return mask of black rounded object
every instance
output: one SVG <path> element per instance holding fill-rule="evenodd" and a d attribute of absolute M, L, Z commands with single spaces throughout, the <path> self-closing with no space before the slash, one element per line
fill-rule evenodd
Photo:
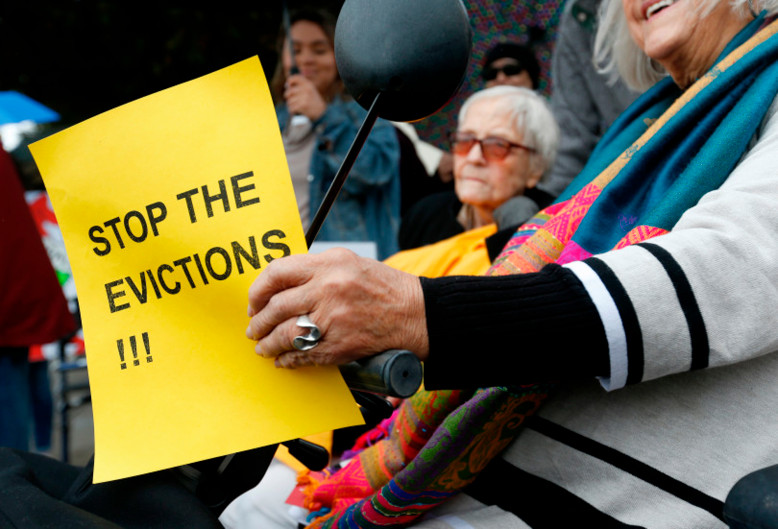
<path fill-rule="evenodd" d="M 412 396 L 419 388 L 423 379 L 423 371 L 420 361 L 411 351 L 392 349 L 364 359 L 339 366 L 340 371 L 349 387 L 353 390 L 364 391 L 388 396 L 404 398 Z"/>
<path fill-rule="evenodd" d="M 456 92 L 464 79 L 471 51 L 472 33 L 466 9 L 461 0 L 345 0 L 336 23 L 335 42 L 335 56 L 340 75 L 347 89 L 360 105 L 368 110 L 378 92 L 382 93 L 377 108 L 380 117 L 394 121 L 417 121 L 435 113 L 445 105 Z"/>

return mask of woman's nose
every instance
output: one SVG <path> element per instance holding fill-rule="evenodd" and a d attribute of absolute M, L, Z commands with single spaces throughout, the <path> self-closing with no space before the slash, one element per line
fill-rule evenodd
<path fill-rule="evenodd" d="M 480 142 L 475 142 L 467 154 L 467 160 L 473 162 L 485 162 L 485 157 L 484 157 Z"/>
<path fill-rule="evenodd" d="M 314 58 L 314 54 L 308 50 L 303 48 L 297 53 L 296 57 L 297 63 L 311 63 Z"/>

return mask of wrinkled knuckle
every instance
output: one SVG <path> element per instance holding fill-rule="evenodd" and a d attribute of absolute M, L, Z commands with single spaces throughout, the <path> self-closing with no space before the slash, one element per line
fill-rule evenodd
<path fill-rule="evenodd" d="M 354 311 L 355 310 L 345 303 L 343 304 L 337 304 L 331 308 L 329 316 L 330 320 L 347 324 L 352 323 L 361 323 L 357 320 L 362 318 L 362 314 Z"/>
<path fill-rule="evenodd" d="M 341 258 L 347 258 L 353 253 L 344 248 L 335 248 L 333 253 L 338 257 Z"/>
<path fill-rule="evenodd" d="M 317 365 L 316 364 L 313 357 L 305 353 L 297 353 L 295 357 L 295 365 L 300 367 L 311 366 Z"/>
<path fill-rule="evenodd" d="M 336 272 L 323 276 L 319 286 L 322 292 L 325 296 L 329 296 L 333 299 L 338 299 L 338 297 L 347 293 L 354 286 L 347 275 L 340 272 Z"/>
<path fill-rule="evenodd" d="M 347 249 L 338 247 L 329 250 L 325 252 L 327 257 L 337 262 L 342 263 L 352 259 L 357 255 L 355 253 Z"/>
<path fill-rule="evenodd" d="M 281 314 L 289 308 L 289 302 L 286 298 L 286 296 L 279 295 L 275 295 L 269 299 L 266 305 L 266 312 L 274 314 Z"/>
<path fill-rule="evenodd" d="M 320 293 L 326 298 L 337 298 L 342 288 L 342 284 L 340 279 L 332 277 L 327 277 L 321 282 L 320 289 Z"/>
<path fill-rule="evenodd" d="M 319 365 L 334 365 L 337 361 L 337 357 L 333 353 L 329 352 L 330 353 L 325 352 L 318 355 L 316 363 Z"/>

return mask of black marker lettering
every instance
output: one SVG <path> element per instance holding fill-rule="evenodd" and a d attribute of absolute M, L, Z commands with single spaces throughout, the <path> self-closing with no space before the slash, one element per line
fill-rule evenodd
<path fill-rule="evenodd" d="M 120 220 L 120 216 L 105 222 L 104 226 L 112 228 L 121 249 L 125 248 L 123 241 L 116 227 Z"/>
<path fill-rule="evenodd" d="M 151 355 L 150 347 L 150 343 L 149 339 L 148 332 L 143 332 L 142 334 L 142 338 L 146 352 L 146 359 L 147 363 L 149 363 L 153 362 L 153 359 Z"/>
<path fill-rule="evenodd" d="M 270 230 L 263 235 L 262 242 L 264 247 L 269 250 L 280 250 L 284 253 L 279 257 L 284 257 L 290 255 L 291 253 L 289 246 L 283 243 L 270 241 L 270 237 L 275 236 L 282 239 L 286 237 L 285 233 L 282 231 L 277 229 L 275 230 Z M 267 253 L 264 257 L 268 264 L 276 258 Z"/>
<path fill-rule="evenodd" d="M 124 227 L 129 237 L 135 242 L 139 243 L 144 241 L 148 234 L 148 227 L 144 216 L 139 211 L 132 210 L 126 214 L 124 218 Z M 133 218 L 137 218 L 141 229 L 140 235 L 133 234 L 130 221 Z"/>
<path fill-rule="evenodd" d="M 207 269 L 211 276 L 218 280 L 225 280 L 231 275 L 232 266 L 229 254 L 226 250 L 220 247 L 213 247 L 206 253 L 205 262 Z M 212 256 L 217 253 L 223 257 L 225 261 L 225 272 L 222 274 L 217 274 L 213 268 L 212 263 Z"/>
<path fill-rule="evenodd" d="M 147 270 L 147 275 L 152 286 L 155 292 L 157 299 L 161 299 L 161 293 L 157 284 L 154 276 L 151 272 L 151 270 Z"/>
<path fill-rule="evenodd" d="M 94 235 L 97 233 L 104 234 L 104 230 L 98 226 L 94 226 L 89 229 L 89 237 L 92 242 L 105 245 L 104 249 L 98 249 L 98 247 L 94 247 L 93 250 L 98 256 L 102 256 L 106 255 L 110 252 L 111 248 L 110 242 L 106 238 Z"/>
<path fill-rule="evenodd" d="M 238 181 L 253 176 L 253 172 L 249 170 L 249 172 L 237 175 L 231 177 L 231 181 L 236 207 L 239 208 L 250 205 L 255 204 L 260 202 L 259 197 L 255 197 L 244 200 L 241 196 L 243 192 L 252 190 L 256 187 L 253 183 L 240 187 Z"/>
<path fill-rule="evenodd" d="M 115 299 L 126 295 L 126 292 L 123 290 L 114 292 L 113 288 L 123 283 L 123 279 L 120 279 L 109 283 L 108 282 L 105 286 L 110 312 L 113 313 L 130 307 L 130 303 L 126 303 L 119 305 L 115 305 Z"/>
<path fill-rule="evenodd" d="M 131 277 L 127 276 L 125 279 L 138 300 L 141 304 L 145 304 L 147 301 L 147 287 L 146 283 L 145 272 L 141 272 L 140 279 L 141 287 L 140 291 L 137 287 Z"/>
<path fill-rule="evenodd" d="M 200 259 L 199 254 L 195 253 L 193 256 L 196 265 L 199 271 L 205 285 L 209 284 L 209 281 L 202 264 Z"/>
<path fill-rule="evenodd" d="M 256 270 L 261 268 L 261 264 L 254 236 L 249 236 L 249 243 L 251 254 L 248 253 L 237 241 L 233 241 L 232 244 L 233 254 L 238 271 L 241 274 L 245 273 L 241 257 L 245 258 L 248 263 Z"/>
<path fill-rule="evenodd" d="M 155 236 L 159 236 L 157 225 L 165 219 L 167 215 L 167 209 L 163 202 L 157 202 L 146 206 L 146 211 L 152 231 Z M 154 209 L 159 210 L 159 215 L 155 216 Z"/>
<path fill-rule="evenodd" d="M 170 288 L 163 277 L 162 272 L 165 271 L 169 273 L 174 273 L 174 268 L 167 264 L 163 264 L 158 267 L 158 275 L 159 283 L 165 291 L 169 294 L 177 294 L 181 289 L 181 284 L 176 280 L 175 285 L 173 288 Z"/>
<path fill-rule="evenodd" d="M 220 193 L 215 195 L 210 195 L 207 185 L 201 187 L 208 217 L 213 217 L 214 213 L 213 212 L 212 203 L 221 199 L 225 213 L 230 211 L 230 206 L 224 180 L 219 180 L 218 182 Z"/>
<path fill-rule="evenodd" d="M 192 260 L 188 255 L 187 257 L 174 261 L 173 264 L 182 268 L 187 279 L 191 287 L 195 289 L 195 284 L 189 272 L 188 267 L 185 265 Z"/>
<path fill-rule="evenodd" d="M 175 196 L 179 200 L 183 199 L 186 200 L 188 211 L 191 223 L 196 223 L 197 221 L 196 215 L 191 197 L 197 194 L 199 192 L 196 188 L 181 193 Z"/>

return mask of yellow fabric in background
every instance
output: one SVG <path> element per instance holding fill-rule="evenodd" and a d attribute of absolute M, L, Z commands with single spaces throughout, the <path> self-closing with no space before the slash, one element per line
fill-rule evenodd
<path fill-rule="evenodd" d="M 486 247 L 485 239 L 497 232 L 496 224 L 491 224 L 486 226 L 467 231 L 439 242 L 413 249 L 400 252 L 386 259 L 384 263 L 395 268 L 418 276 L 433 277 L 439 277 L 457 275 L 483 275 L 491 265 Z"/>
<path fill-rule="evenodd" d="M 273 105 L 259 59 L 255 57 L 114 109 L 35 143 L 30 148 L 45 182 L 65 240 L 81 307 L 94 415 L 95 451 L 94 482 L 99 482 L 141 474 L 364 422 L 337 368 L 280 369 L 254 353 L 254 343 L 245 337 L 248 287 L 269 262 L 290 253 L 307 251 Z"/>
<path fill-rule="evenodd" d="M 383 261 L 397 269 L 416 275 L 430 277 L 439 277 L 451 275 L 483 275 L 491 264 L 486 247 L 485 239 L 497 232 L 495 223 L 483 227 L 471 230 L 434 244 L 400 252 Z M 276 454 L 277 458 L 298 472 L 307 470 L 297 459 L 290 455 L 286 447 L 280 446 Z M 328 451 L 332 452 L 333 440 L 331 431 L 304 438 L 325 447 Z"/>

